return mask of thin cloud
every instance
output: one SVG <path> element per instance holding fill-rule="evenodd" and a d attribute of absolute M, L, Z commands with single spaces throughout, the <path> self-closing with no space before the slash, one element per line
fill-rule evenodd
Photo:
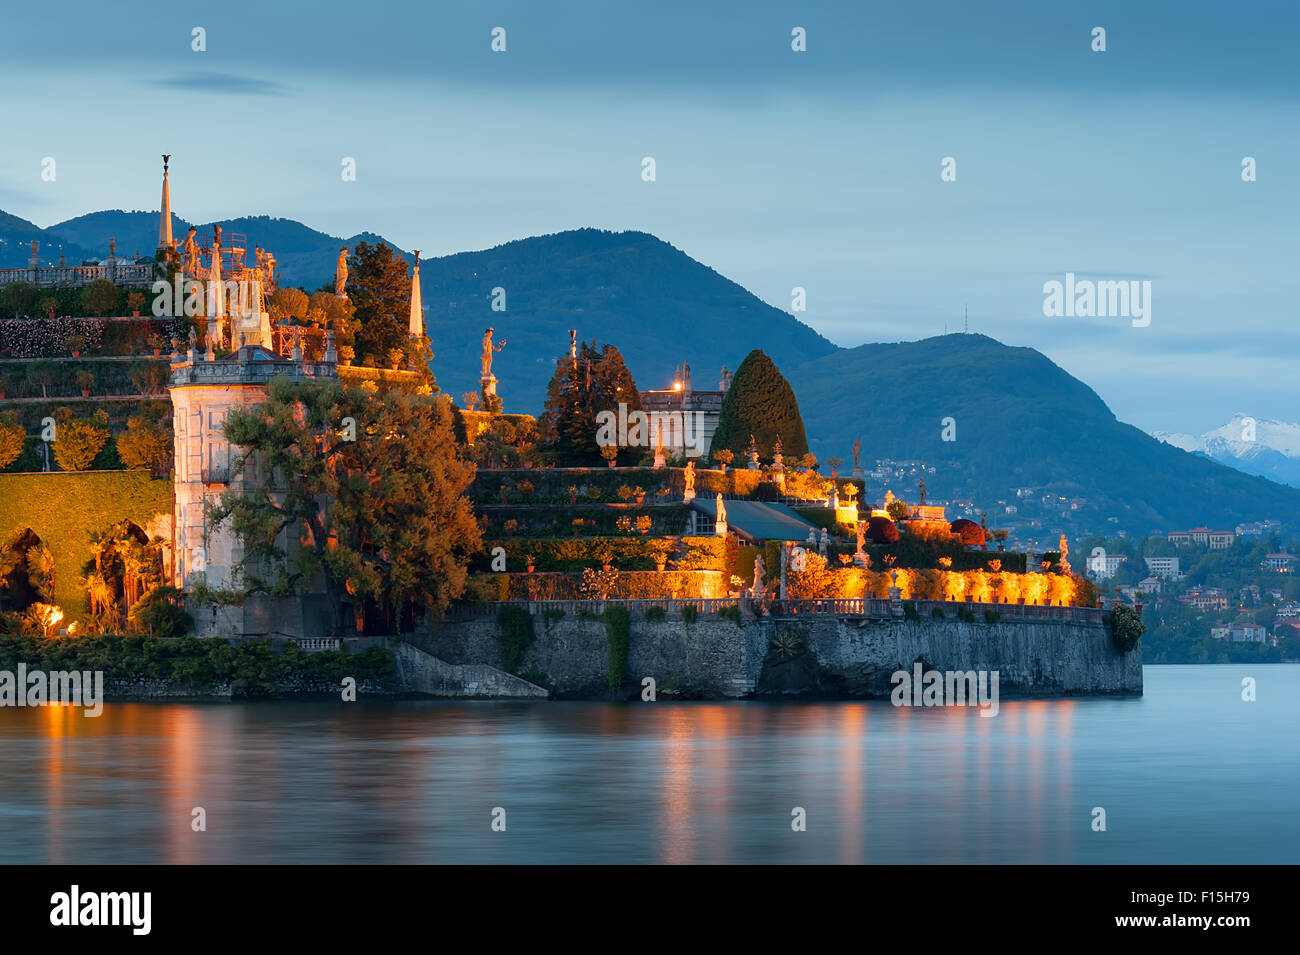
<path fill-rule="evenodd" d="M 174 77 L 145 81 L 152 85 L 164 88 L 198 92 L 206 92 L 232 95 L 249 95 L 282 96 L 289 95 L 291 91 L 288 87 L 275 82 L 254 77 L 227 73 L 199 72 Z"/>

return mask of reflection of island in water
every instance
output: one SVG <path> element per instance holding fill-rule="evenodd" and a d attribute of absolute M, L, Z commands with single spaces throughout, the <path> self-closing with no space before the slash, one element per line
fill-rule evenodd
<path fill-rule="evenodd" d="M 1278 687 L 1249 706 L 1221 687 L 1237 686 L 1247 666 L 1147 667 L 1145 698 L 1003 700 L 996 718 L 982 718 L 974 708 L 895 708 L 884 702 L 788 705 L 762 703 L 613 705 L 547 702 L 489 707 L 452 703 L 161 705 L 109 703 L 100 719 L 85 719 L 74 708 L 0 709 L 1 863 L 352 862 L 877 862 L 1105 863 L 1282 862 L 1300 840 L 1300 821 L 1288 804 L 1300 781 L 1300 748 L 1291 729 L 1300 717 L 1300 667 L 1269 670 Z M 491 838 L 487 808 L 506 807 L 510 839 Z M 1093 806 L 1106 807 L 1108 833 L 1090 830 Z M 191 809 L 207 809 L 208 832 L 191 832 Z M 806 811 L 807 830 L 791 831 L 793 808 Z"/>

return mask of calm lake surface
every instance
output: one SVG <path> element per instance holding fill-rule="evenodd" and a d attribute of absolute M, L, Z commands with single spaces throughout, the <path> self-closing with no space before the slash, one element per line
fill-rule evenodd
<path fill-rule="evenodd" d="M 905 709 L 882 703 L 786 704 L 743 702 L 719 704 L 449 703 L 108 704 L 96 720 L 70 708 L 0 709 L 0 862 L 95 863 L 955 863 L 1295 863 L 1300 859 L 1300 666 L 1147 666 L 1145 697 L 1124 699 L 1005 700 L 993 719 L 962 708 Z M 206 809 L 207 832 L 191 831 L 192 808 Z M 1257 702 L 1240 699 L 1244 676 L 1257 680 Z M 792 808 L 807 810 L 807 831 L 791 831 Z M 1091 831 L 1091 810 L 1106 809 L 1107 832 Z M 491 831 L 493 807 L 506 809 L 506 832 Z"/>

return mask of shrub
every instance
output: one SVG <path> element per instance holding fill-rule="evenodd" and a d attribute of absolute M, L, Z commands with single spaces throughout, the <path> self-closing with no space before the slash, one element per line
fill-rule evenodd
<path fill-rule="evenodd" d="M 534 637 L 532 615 L 522 608 L 510 606 L 500 607 L 497 620 L 498 626 L 497 640 L 502 669 L 513 674 L 517 674 L 524 654 L 533 643 Z"/>
<path fill-rule="evenodd" d="M 650 607 L 645 612 L 645 617 L 647 621 L 661 621 L 665 619 L 666 614 L 663 608 L 657 607 Z"/>
<path fill-rule="evenodd" d="M 958 609 L 958 618 L 962 621 L 972 623 L 976 622 L 976 618 L 974 612 L 968 608 L 963 607 Z"/>
<path fill-rule="evenodd" d="M 1106 621 L 1110 630 L 1113 644 L 1121 653 L 1127 653 L 1136 647 L 1145 629 L 1140 616 L 1134 608 L 1122 603 L 1114 603 Z"/>
<path fill-rule="evenodd" d="M 984 616 L 986 623 L 991 624 L 997 623 L 1000 619 L 1001 615 L 1000 612 L 991 610 L 984 610 Z"/>
<path fill-rule="evenodd" d="M 946 619 L 946 616 L 941 606 L 936 606 L 932 608 L 932 617 L 938 619 Z"/>
<path fill-rule="evenodd" d="M 622 686 L 626 678 L 628 651 L 630 640 L 630 616 L 627 610 L 620 606 L 608 606 L 603 614 L 608 640 L 608 684 L 610 688 L 616 689 Z"/>
<path fill-rule="evenodd" d="M 915 602 L 911 601 L 906 601 L 903 605 L 905 619 L 909 620 L 918 621 L 921 619 L 918 611 Z"/>
<path fill-rule="evenodd" d="M 681 614 L 684 624 L 689 625 L 694 624 L 698 616 L 698 610 L 693 606 L 686 606 L 681 609 Z"/>
<path fill-rule="evenodd" d="M 731 620 L 737 627 L 742 627 L 742 616 L 739 607 L 724 607 L 719 610 L 717 614 L 719 618 Z"/>
<path fill-rule="evenodd" d="M 109 438 L 109 430 L 96 422 L 81 420 L 75 420 L 57 425 L 56 439 L 53 443 L 53 453 L 60 468 L 65 471 L 87 471 Z"/>

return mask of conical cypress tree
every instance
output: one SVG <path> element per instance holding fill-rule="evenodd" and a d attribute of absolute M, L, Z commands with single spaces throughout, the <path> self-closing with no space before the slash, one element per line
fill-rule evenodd
<path fill-rule="evenodd" d="M 743 457 L 748 448 L 751 434 L 755 437 L 760 456 L 770 460 L 776 439 L 781 438 L 785 460 L 789 462 L 808 453 L 806 433 L 793 390 L 771 359 L 762 350 L 754 349 L 745 359 L 736 371 L 722 404 L 718 426 L 711 443 L 712 450 L 725 448 L 735 452 L 738 466 L 743 466 Z"/>

